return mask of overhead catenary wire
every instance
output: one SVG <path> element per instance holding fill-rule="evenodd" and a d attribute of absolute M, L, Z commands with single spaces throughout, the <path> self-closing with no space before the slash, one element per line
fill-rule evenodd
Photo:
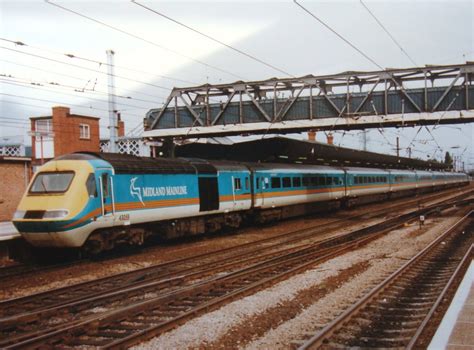
<path fill-rule="evenodd" d="M 189 56 L 147 39 L 119 28 L 111 25 L 104 22 L 83 14 L 77 11 L 72 10 L 66 7 L 53 2 L 50 0 L 44 0 L 48 4 L 54 6 L 63 10 L 81 17 L 93 22 L 101 25 L 113 30 L 134 38 L 142 41 L 166 51 L 170 52 L 176 55 L 180 56 L 209 68 L 216 70 L 222 73 L 226 73 L 239 79 L 243 79 L 243 78 L 229 71 L 207 63 Z"/>
<path fill-rule="evenodd" d="M 234 47 L 220 40 L 194 28 L 158 11 L 138 2 L 137 0 L 131 0 L 132 3 L 137 5 L 147 10 L 168 20 L 187 29 L 204 37 L 223 46 L 249 58 L 272 69 L 289 76 L 294 77 L 291 73 L 286 72 L 286 71 L 260 59 L 255 56 L 248 53 L 244 51 Z"/>
<path fill-rule="evenodd" d="M 5 100 L 7 99 L 2 99 L 2 103 L 4 103 L 18 105 L 26 107 L 34 108 L 35 110 L 40 109 L 51 111 L 51 107 L 49 106 L 44 106 L 33 104 L 24 103 L 15 101 Z M 137 120 L 138 117 L 141 121 L 144 118 L 141 116 L 134 115 L 127 112 L 123 113 L 121 113 L 121 120 L 127 121 L 136 120 Z M 96 108 L 94 107 L 90 107 L 77 105 L 73 105 L 69 104 L 69 106 L 72 106 L 76 108 L 81 108 L 91 110 L 91 109 L 96 110 Z M 32 99 L 28 97 L 23 97 L 19 95 L 14 96 L 17 98 L 26 99 Z M 106 117 L 102 115 L 102 117 L 99 113 L 95 116 L 101 118 Z M 39 102 L 47 102 L 44 100 L 39 100 Z M 132 119 L 129 118 L 134 118 Z"/>
<path fill-rule="evenodd" d="M 293 0 L 294 3 L 302 9 L 308 14 L 338 37 L 358 52 L 364 57 L 380 69 L 383 70 L 385 69 L 381 66 L 375 61 L 349 41 L 323 21 L 302 5 L 295 0 Z"/>
<path fill-rule="evenodd" d="M 33 66 L 10 61 L 4 59 L 0 59 L 1 62 L 5 62 L 11 64 L 20 66 L 43 72 L 52 73 L 52 74 L 66 77 L 84 82 L 85 79 L 74 76 L 71 75 L 40 68 Z M 132 99 L 137 101 L 150 102 L 157 102 L 153 101 L 140 99 L 132 96 L 124 96 L 117 94 L 113 95 L 118 98 L 127 99 Z M 141 92 L 134 91 L 133 94 L 146 96 L 148 97 L 166 99 L 165 97 L 158 95 L 153 95 Z M 88 91 L 92 93 L 109 94 L 108 92 L 104 92 L 96 89 L 86 89 L 83 87 L 79 89 Z M 63 84 L 58 84 L 65 86 L 73 88 L 78 88 L 76 87 L 70 86 Z M 108 88 L 108 83 L 98 83 L 101 85 L 106 85 Z M 125 93 L 129 90 L 119 89 Z M 51 80 L 47 83 L 50 84 Z"/>
<path fill-rule="evenodd" d="M 30 121 L 23 119 L 19 120 L 14 118 L 0 116 L 0 122 L 5 124 L 18 125 L 30 125 Z M 56 121 L 54 123 L 53 121 L 53 126 L 63 127 L 64 128 L 72 126 L 70 125 L 72 124 L 64 123 L 60 123 Z M 62 129 L 60 133 L 69 133 L 69 131 L 67 130 Z M 100 130 L 101 129 L 108 129 L 108 127 L 99 125 Z"/>
<path fill-rule="evenodd" d="M 0 92 L 0 95 L 10 97 L 19 98 L 50 103 L 59 104 L 63 103 L 60 101 L 50 100 L 37 98 L 26 96 L 21 95 L 4 93 Z M 73 106 L 73 107 L 86 109 L 91 110 L 95 110 L 104 112 L 108 112 L 108 109 L 104 109 L 91 106 L 87 106 L 74 104 L 68 104 L 69 106 Z M 143 116 L 133 115 L 129 114 L 130 116 L 134 116 L 139 118 L 143 118 Z M 3 100 L 2 100 L 2 102 L 8 102 Z"/>
<path fill-rule="evenodd" d="M 0 78 L 0 83 L 5 84 L 16 86 L 24 88 L 40 90 L 62 95 L 75 97 L 76 98 L 85 98 L 89 100 L 107 104 L 108 102 L 105 100 L 94 98 L 87 96 L 80 96 L 73 94 L 46 88 L 40 85 L 33 83 L 29 83 L 31 84 L 26 83 L 6 81 Z M 131 107 L 134 109 L 150 109 L 145 107 L 140 107 L 123 103 L 117 102 L 116 104 L 119 106 Z"/>
<path fill-rule="evenodd" d="M 110 75 L 109 73 L 94 69 L 82 66 L 67 62 L 65 62 L 51 58 L 31 53 L 25 52 L 18 50 L 2 46 L 0 46 L 0 49 L 8 50 L 14 52 L 20 53 L 26 55 L 62 64 L 85 70 L 90 71 L 104 75 Z M 136 79 L 130 78 L 115 74 L 112 75 L 117 78 L 153 87 L 170 91 L 171 88 L 158 85 L 142 81 Z"/>
<path fill-rule="evenodd" d="M 9 42 L 14 44 L 18 46 L 24 46 L 32 48 L 38 50 L 56 54 L 58 55 L 65 56 L 72 59 L 76 59 L 101 65 L 108 66 L 109 63 L 96 60 L 69 53 L 61 53 L 54 50 L 44 48 L 36 46 L 29 45 L 22 41 L 17 41 L 5 38 L 0 38 L 0 40 Z M 148 72 L 134 68 L 127 67 L 119 65 L 114 65 L 115 69 L 116 68 L 127 70 L 134 72 L 151 75 L 161 78 L 188 84 L 197 84 L 197 83 L 182 79 L 154 73 Z"/>
<path fill-rule="evenodd" d="M 379 25 L 399 48 L 402 52 L 411 62 L 413 64 L 418 67 L 418 65 L 401 45 L 388 30 L 383 24 L 368 7 L 362 0 L 360 0 L 361 5 L 365 8 L 374 19 Z"/>

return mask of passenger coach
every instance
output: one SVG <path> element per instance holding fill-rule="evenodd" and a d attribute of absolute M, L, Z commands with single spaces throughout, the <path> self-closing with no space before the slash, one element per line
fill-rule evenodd
<path fill-rule="evenodd" d="M 468 177 L 464 174 L 422 171 L 374 169 L 288 164 L 264 164 L 209 161 L 198 159 L 158 159 L 112 154 L 77 153 L 60 157 L 49 162 L 39 169 L 22 199 L 14 216 L 13 223 L 26 240 L 38 247 L 83 247 L 86 251 L 94 253 L 113 248 L 117 243 L 142 244 L 149 236 L 176 237 L 217 231 L 225 227 L 238 228 L 243 221 L 266 222 L 320 210 L 379 200 L 421 191 L 429 191 L 468 183 Z"/>

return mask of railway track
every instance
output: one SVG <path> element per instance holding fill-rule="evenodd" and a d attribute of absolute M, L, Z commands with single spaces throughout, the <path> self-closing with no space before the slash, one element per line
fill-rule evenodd
<path fill-rule="evenodd" d="M 15 300 L 2 310 L 13 310 L 11 315 L 0 318 L 0 329 L 4 340 L 0 342 L 0 346 L 7 348 L 34 346 L 45 343 L 59 348 L 60 344 L 71 346 L 99 346 L 112 347 L 129 345 L 163 332 L 199 314 L 267 286 L 362 244 L 369 242 L 385 232 L 398 226 L 419 214 L 418 210 L 338 237 L 317 242 L 306 242 L 294 247 L 282 249 L 276 252 L 268 251 L 261 256 L 249 260 L 249 253 L 255 255 L 255 251 L 247 253 L 246 262 L 242 267 L 243 254 L 234 261 L 228 261 L 228 256 L 220 266 L 214 261 L 200 271 L 196 271 L 196 266 L 188 266 L 187 269 L 162 272 L 151 279 L 152 274 L 149 269 L 147 274 L 125 274 L 128 278 L 120 280 L 126 285 L 114 288 L 110 284 L 107 289 L 102 286 L 94 293 L 91 289 L 95 284 L 86 284 L 90 295 L 84 295 L 80 292 L 74 296 L 70 290 L 62 295 L 73 295 L 72 299 L 61 299 L 59 294 L 43 293 L 42 298 L 35 297 L 19 308 L 20 303 L 15 306 Z M 103 308 L 98 314 L 83 312 L 94 307 Z M 153 294 L 149 299 L 134 298 L 137 293 L 141 295 Z M 439 203 L 421 210 L 424 212 L 438 208 Z M 45 308 L 40 304 L 49 301 L 50 306 Z M 226 273 L 215 274 L 220 269 Z M 176 266 L 174 261 L 168 268 Z M 214 277 L 204 278 L 212 273 Z M 185 283 L 193 280 L 193 284 Z"/>
<path fill-rule="evenodd" d="M 10 316 L 26 314 L 56 307 L 80 300 L 124 289 L 130 286 L 142 285 L 157 280 L 166 280 L 174 275 L 188 275 L 193 272 L 207 270 L 211 273 L 219 269 L 227 269 L 232 264 L 236 265 L 238 261 L 249 263 L 260 257 L 267 258 L 272 254 L 278 254 L 282 252 L 298 249 L 305 244 L 314 244 L 314 239 L 321 240 L 333 234 L 333 230 L 341 230 L 350 222 L 364 218 L 365 220 L 381 216 L 386 219 L 385 215 L 389 211 L 393 211 L 394 206 L 364 214 L 354 215 L 348 218 L 325 223 L 324 227 L 308 228 L 286 233 L 234 247 L 177 260 L 95 280 L 57 289 L 20 298 L 0 302 L 0 321 Z M 402 207 L 406 207 L 412 202 L 397 206 L 398 210 Z M 464 194 L 451 198 L 453 200 L 463 198 Z M 433 204 L 428 210 L 435 208 L 437 204 Z M 429 200 L 434 199 L 430 195 Z"/>
<path fill-rule="evenodd" d="M 78 264 L 90 262 L 90 259 L 72 260 L 69 256 L 69 260 L 65 262 L 55 263 L 36 264 L 30 263 L 18 263 L 14 265 L 4 267 L 0 267 L 0 283 L 9 279 L 19 277 L 23 278 L 29 274 L 33 274 L 58 270 Z M 347 218 L 336 220 L 326 224 L 330 226 L 352 220 L 365 219 L 378 216 L 382 213 L 387 213 L 389 208 L 394 212 L 411 205 L 420 201 L 431 201 L 446 196 L 446 191 L 436 193 L 423 195 L 418 198 L 388 206 L 378 210 L 372 211 L 369 213 L 352 215 Z M 103 257 L 104 260 L 109 259 L 112 257 L 121 257 L 130 254 L 126 252 L 122 253 L 109 254 Z M 466 191 L 458 191 L 466 196 L 473 190 L 468 190 Z M 153 249 L 153 247 L 148 248 L 143 248 L 142 251 L 146 251 L 148 249 Z"/>
<path fill-rule="evenodd" d="M 460 279 L 471 262 L 474 255 L 473 239 L 474 235 L 474 211 L 471 211 L 436 240 L 372 290 L 360 300 L 321 330 L 299 348 L 299 350 L 322 348 L 365 348 L 369 347 L 380 348 L 426 348 L 426 339 L 431 339 L 430 335 L 421 336 L 429 329 L 428 325 L 432 322 L 432 318 L 441 303 L 446 302 L 446 294 L 451 290 L 456 288 L 455 281 Z"/>

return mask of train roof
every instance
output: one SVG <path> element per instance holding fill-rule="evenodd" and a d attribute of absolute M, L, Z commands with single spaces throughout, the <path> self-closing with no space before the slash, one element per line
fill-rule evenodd
<path fill-rule="evenodd" d="M 217 174 L 217 169 L 212 164 L 205 160 L 199 159 L 174 159 L 162 158 L 140 157 L 126 154 L 106 153 L 99 153 L 79 152 L 58 157 L 57 160 L 88 160 L 101 159 L 111 164 L 117 174 L 125 173 L 138 174 Z"/>

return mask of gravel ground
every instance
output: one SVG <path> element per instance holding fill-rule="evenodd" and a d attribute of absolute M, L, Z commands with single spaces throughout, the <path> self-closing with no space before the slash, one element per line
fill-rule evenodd
<path fill-rule="evenodd" d="M 293 277 L 270 288 L 227 305 L 215 311 L 192 320 L 176 329 L 139 346 L 133 349 L 209 348 L 285 349 L 295 347 L 295 340 L 308 338 L 308 333 L 313 333 L 335 317 L 367 291 L 414 255 L 460 217 L 445 213 L 443 217 L 427 220 L 425 227 L 420 232 L 417 225 L 412 225 L 396 231 L 362 248 L 329 261 L 314 269 Z M 314 300 L 308 304 L 307 297 L 304 292 L 318 287 L 327 289 L 327 292 L 316 293 Z M 289 319 L 283 315 L 275 316 L 279 309 L 294 310 L 295 315 Z M 346 272 L 357 266 L 355 273 L 349 276 Z M 255 327 L 254 323 L 265 324 L 266 329 Z"/>
<path fill-rule="evenodd" d="M 402 199 L 391 202 L 385 202 L 362 206 L 349 210 L 343 210 L 287 220 L 272 225 L 242 228 L 233 234 L 212 235 L 189 239 L 185 242 L 181 241 L 165 243 L 130 255 L 118 258 L 110 258 L 97 262 L 88 262 L 63 268 L 58 270 L 47 271 L 19 276 L 10 278 L 0 283 L 0 301 L 15 298 L 92 280 L 157 264 L 164 262 L 218 250 L 231 246 L 247 243 L 283 233 L 314 226 L 324 226 L 325 223 L 361 213 L 367 213 L 372 209 L 390 205 L 407 200 Z M 456 190 L 452 190 L 450 194 L 455 194 Z"/>
<path fill-rule="evenodd" d="M 59 270 L 47 271 L 15 277 L 11 277 L 5 281 L 1 281 L 0 292 L 0 301 L 32 294 L 56 288 L 67 286 L 145 267 L 173 260 L 219 250 L 231 246 L 243 244 L 287 232 L 317 225 L 323 225 L 328 222 L 350 215 L 357 212 L 346 212 L 343 211 L 319 216 L 288 220 L 274 225 L 261 226 L 257 228 L 251 227 L 244 228 L 233 234 L 229 233 L 218 236 L 206 236 L 196 239 L 190 239 L 186 242 L 179 241 L 165 243 L 134 254 L 118 258 L 111 258 L 93 262 L 88 262 L 63 268 Z"/>

